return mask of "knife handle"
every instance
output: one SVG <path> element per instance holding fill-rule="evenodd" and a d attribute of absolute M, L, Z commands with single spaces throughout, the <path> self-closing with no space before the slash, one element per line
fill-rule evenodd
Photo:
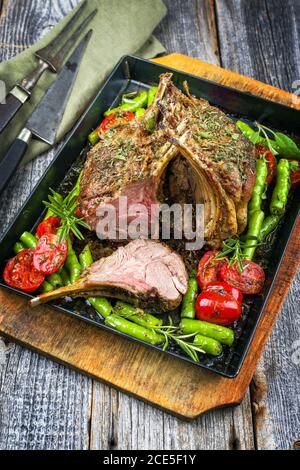
<path fill-rule="evenodd" d="M 31 132 L 26 128 L 24 128 L 13 143 L 4 157 L 0 163 L 0 194 L 6 186 L 21 160 L 25 153 L 31 138 Z"/>
<path fill-rule="evenodd" d="M 21 107 L 25 101 L 29 98 L 29 94 L 28 94 L 20 88 L 16 86 L 11 91 L 6 98 L 6 102 L 0 105 L 0 133 L 1 133 L 17 112 Z"/>

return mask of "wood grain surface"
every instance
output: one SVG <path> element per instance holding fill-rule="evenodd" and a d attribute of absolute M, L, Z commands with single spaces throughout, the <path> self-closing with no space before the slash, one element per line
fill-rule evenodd
<path fill-rule="evenodd" d="M 174 449 L 270 448 L 296 448 L 299 437 L 299 362 L 297 354 L 300 335 L 297 307 L 299 303 L 299 280 L 292 289 L 260 363 L 253 385 L 240 406 L 209 412 L 191 423 L 186 423 L 146 404 L 11 343 L 0 343 L 0 448 L 20 449 L 63 448 Z M 299 78 L 299 15 L 296 0 L 252 1 L 250 11 L 246 0 L 196 1 L 168 0 L 169 13 L 155 33 L 171 52 L 185 53 L 286 89 L 293 92 L 293 82 Z M 78 1 L 5 0 L 0 20 L 1 60 L 7 59 L 35 41 L 75 5 Z M 8 224 L 53 156 L 51 152 L 47 157 L 39 158 L 18 172 L 1 200 L 0 212 L 3 230 Z M 288 54 L 288 60 L 278 60 Z M 283 28 L 285 41 L 281 41 Z M 280 37 L 276 34 L 279 27 Z"/>

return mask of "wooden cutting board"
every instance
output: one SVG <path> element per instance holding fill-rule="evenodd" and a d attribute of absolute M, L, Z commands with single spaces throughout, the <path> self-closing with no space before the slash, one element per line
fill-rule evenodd
<path fill-rule="evenodd" d="M 271 295 L 240 373 L 236 379 L 227 379 L 138 344 L 75 319 L 48 306 L 31 309 L 27 300 L 1 289 L 0 294 L 0 333 L 11 339 L 67 365 L 170 412 L 190 420 L 211 408 L 240 403 L 248 387 L 263 349 L 267 341 L 298 268 L 300 257 L 300 219 L 298 219 L 282 263 Z M 286 92 L 207 63 L 178 54 L 174 54 L 155 60 L 159 63 L 210 79 L 229 86 L 300 109 L 300 99 Z"/>

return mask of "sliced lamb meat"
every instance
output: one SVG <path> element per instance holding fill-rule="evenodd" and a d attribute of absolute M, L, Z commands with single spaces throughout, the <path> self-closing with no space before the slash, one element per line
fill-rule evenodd
<path fill-rule="evenodd" d="M 103 296 L 119 298 L 140 306 L 151 307 L 165 311 L 173 310 L 178 307 L 187 288 L 188 275 L 184 264 L 180 256 L 162 243 L 149 240 L 138 239 L 118 248 L 112 255 L 97 261 L 84 271 L 81 277 L 77 282 L 70 286 L 60 288 L 46 294 L 42 294 L 31 301 L 31 305 L 34 306 L 64 296 Z"/>

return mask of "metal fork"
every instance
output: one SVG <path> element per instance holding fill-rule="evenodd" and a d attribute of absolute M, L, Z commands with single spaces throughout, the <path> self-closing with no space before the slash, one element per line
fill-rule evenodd
<path fill-rule="evenodd" d="M 77 39 L 96 14 L 97 8 L 93 11 L 81 22 L 73 33 L 69 37 L 69 34 L 75 26 L 78 19 L 86 8 L 87 0 L 84 0 L 82 4 L 77 11 L 67 23 L 60 33 L 47 45 L 34 53 L 38 60 L 37 67 L 10 91 L 6 98 L 6 103 L 0 105 L 0 134 L 20 108 L 30 97 L 31 91 L 38 81 L 45 70 L 49 70 L 55 73 L 59 72 L 72 49 Z"/>

